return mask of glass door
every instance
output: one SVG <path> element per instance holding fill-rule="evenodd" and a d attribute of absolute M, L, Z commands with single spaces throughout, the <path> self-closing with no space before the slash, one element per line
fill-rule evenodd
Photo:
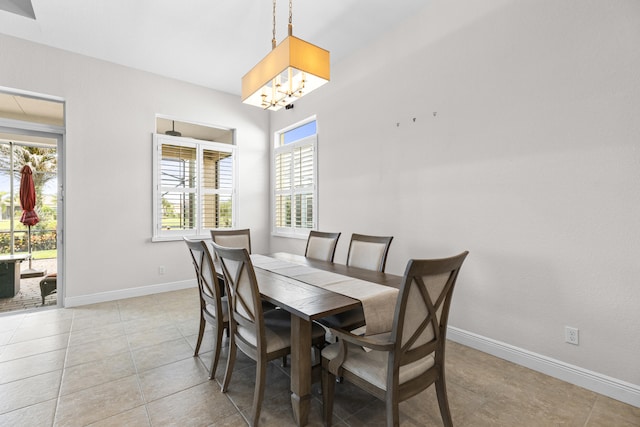
<path fill-rule="evenodd" d="M 40 282 L 58 272 L 58 203 L 58 146 L 62 139 L 61 135 L 48 135 L 33 131 L 23 131 L 19 133 L 11 133 L 11 129 L 0 128 L 0 286 L 2 290 L 0 297 L 0 313 L 8 311 L 58 305 L 58 292 L 56 280 L 43 287 Z M 25 211 L 30 210 L 21 194 L 21 186 L 29 181 L 24 174 L 27 165 L 30 171 L 34 198 L 33 211 L 27 216 Z"/>

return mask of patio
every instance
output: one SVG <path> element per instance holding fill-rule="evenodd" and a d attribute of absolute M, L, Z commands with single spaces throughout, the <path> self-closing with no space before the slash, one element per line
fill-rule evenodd
<path fill-rule="evenodd" d="M 12 298 L 4 298 L 0 299 L 0 314 L 15 311 L 33 309 L 43 307 L 39 284 L 43 277 L 22 278 L 20 284 L 20 290 L 16 296 Z M 41 259 L 32 261 L 32 268 L 38 270 L 46 270 L 47 274 L 51 274 L 57 272 L 57 258 Z M 44 306 L 56 306 L 57 302 L 57 297 L 55 293 L 46 297 Z M 28 261 L 20 265 L 23 271 L 28 268 Z"/>

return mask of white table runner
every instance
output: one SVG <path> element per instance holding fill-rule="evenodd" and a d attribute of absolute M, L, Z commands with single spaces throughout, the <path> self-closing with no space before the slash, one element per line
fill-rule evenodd
<path fill-rule="evenodd" d="M 257 254 L 252 254 L 251 259 L 254 266 L 261 269 L 292 278 L 311 285 L 320 287 L 361 301 L 365 318 L 367 335 L 387 332 L 392 329 L 393 320 L 398 292 L 398 289 L 310 267 Z"/>

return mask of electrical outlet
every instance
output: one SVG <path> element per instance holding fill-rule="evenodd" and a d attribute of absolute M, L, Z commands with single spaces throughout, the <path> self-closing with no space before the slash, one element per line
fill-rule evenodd
<path fill-rule="evenodd" d="M 164 275 L 165 273 L 165 266 L 160 266 L 159 265 L 158 270 L 159 275 Z"/>
<path fill-rule="evenodd" d="M 579 330 L 576 328 L 565 326 L 565 342 L 575 345 L 579 345 Z"/>

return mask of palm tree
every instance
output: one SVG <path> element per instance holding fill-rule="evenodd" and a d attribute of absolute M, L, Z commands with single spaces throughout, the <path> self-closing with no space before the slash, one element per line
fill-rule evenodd
<path fill-rule="evenodd" d="M 41 204 L 41 196 L 43 187 L 51 180 L 57 178 L 57 151 L 55 147 L 50 148 L 38 147 L 30 147 L 18 145 L 8 145 L 0 144 L 0 171 L 9 171 L 10 167 L 10 152 L 13 148 L 14 173 L 14 177 L 19 178 L 22 167 L 27 164 L 31 165 L 35 189 L 38 196 L 38 203 Z"/>
<path fill-rule="evenodd" d="M 14 169 L 18 175 L 24 165 L 30 164 L 33 172 L 33 177 L 36 194 L 40 195 L 42 189 L 46 183 L 52 179 L 56 178 L 57 172 L 57 152 L 56 148 L 30 147 L 14 145 Z M 9 157 L 1 156 L 0 167 L 6 166 L 1 163 L 8 160 Z"/>
<path fill-rule="evenodd" d="M 24 165 L 30 164 L 33 174 L 32 176 L 36 193 L 36 209 L 41 221 L 33 227 L 43 231 L 56 228 L 56 212 L 55 207 L 43 205 L 44 199 L 43 194 L 43 190 L 48 182 L 57 178 L 57 151 L 55 146 L 50 148 L 46 147 L 41 147 L 25 146 L 14 144 L 0 144 L 0 174 L 9 175 L 15 182 L 19 182 L 20 178 L 20 172 Z M 14 226 L 15 231 L 25 228 L 22 224 L 16 222 Z M 18 193 L 16 188 L 14 203 L 18 206 Z M 11 170 L 11 157 L 13 157 L 13 170 Z"/>

